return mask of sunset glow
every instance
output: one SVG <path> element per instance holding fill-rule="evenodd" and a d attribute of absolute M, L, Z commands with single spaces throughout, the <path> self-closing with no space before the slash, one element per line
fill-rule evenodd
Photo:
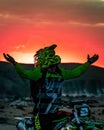
<path fill-rule="evenodd" d="M 104 67 L 104 17 L 103 13 L 104 11 L 104 7 L 103 0 L 85 0 L 83 3 L 83 0 L 67 0 L 63 1 L 59 0 L 44 0 L 44 2 L 40 0 L 15 0 L 15 3 L 11 0 L 1 0 L 0 3 L 0 61 L 5 61 L 4 57 L 3 57 L 2 53 L 8 53 L 14 57 L 16 61 L 23 63 L 33 63 L 33 56 L 38 49 L 54 44 L 57 44 L 56 53 L 61 56 L 63 62 L 71 62 L 82 63 L 87 61 L 87 53 L 91 56 L 94 54 L 99 54 L 99 60 L 94 64 L 100 67 Z"/>

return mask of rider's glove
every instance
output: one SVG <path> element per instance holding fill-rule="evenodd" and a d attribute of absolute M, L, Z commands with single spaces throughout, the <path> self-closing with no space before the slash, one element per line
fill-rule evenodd
<path fill-rule="evenodd" d="M 16 62 L 13 57 L 8 54 L 3 53 L 4 58 L 8 61 L 14 65 L 16 64 Z"/>
<path fill-rule="evenodd" d="M 99 56 L 96 54 L 95 54 L 91 57 L 90 58 L 89 53 L 87 57 L 87 62 L 89 62 L 91 64 L 98 60 Z"/>

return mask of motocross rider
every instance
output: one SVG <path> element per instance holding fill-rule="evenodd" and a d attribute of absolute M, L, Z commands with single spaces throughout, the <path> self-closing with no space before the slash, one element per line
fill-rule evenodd
<path fill-rule="evenodd" d="M 22 78 L 26 78 L 34 82 L 34 89 L 35 87 L 39 88 L 37 89 L 38 95 L 34 94 L 34 91 L 32 91 L 33 93 L 32 92 L 33 99 L 35 103 L 34 112 L 34 114 L 39 113 L 40 125 L 41 123 L 42 130 L 45 129 L 53 129 L 52 126 L 52 121 L 49 115 L 51 114 L 49 113 L 54 114 L 57 110 L 57 104 L 60 100 L 61 99 L 62 81 L 67 80 L 74 78 L 76 78 L 80 76 L 86 72 L 91 64 L 98 60 L 99 55 L 95 54 L 91 57 L 88 54 L 87 60 L 86 62 L 72 69 L 66 69 L 59 66 L 61 62 L 61 60 L 60 56 L 55 54 L 55 48 L 58 46 L 55 44 L 52 45 L 38 50 L 34 56 L 35 62 L 35 66 L 32 70 L 28 70 L 23 67 L 22 65 L 17 62 L 16 62 L 14 58 L 8 54 L 5 53 L 3 54 L 6 60 L 14 65 L 15 68 L 17 72 Z"/>

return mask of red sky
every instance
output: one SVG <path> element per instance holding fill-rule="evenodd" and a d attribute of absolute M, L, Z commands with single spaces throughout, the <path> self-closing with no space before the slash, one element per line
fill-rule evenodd
<path fill-rule="evenodd" d="M 57 44 L 56 53 L 61 56 L 63 62 L 74 62 L 81 63 L 86 62 L 88 53 L 91 57 L 94 54 L 99 54 L 99 60 L 93 64 L 100 67 L 104 67 L 104 0 L 42 0 L 4 0 L 0 0 L 0 61 L 5 61 L 2 54 L 3 52 L 8 53 L 14 57 L 16 61 L 26 63 L 33 63 L 33 56 L 38 49 L 54 44 Z"/>

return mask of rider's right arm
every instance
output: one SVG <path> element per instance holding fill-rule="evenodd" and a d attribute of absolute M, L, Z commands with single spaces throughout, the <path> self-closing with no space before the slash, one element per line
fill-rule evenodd
<path fill-rule="evenodd" d="M 26 70 L 23 66 L 18 63 L 17 62 L 14 66 L 18 74 L 23 78 L 25 78 L 37 81 L 39 79 L 42 77 L 42 74 L 39 68 L 37 67 L 32 70 Z"/>

